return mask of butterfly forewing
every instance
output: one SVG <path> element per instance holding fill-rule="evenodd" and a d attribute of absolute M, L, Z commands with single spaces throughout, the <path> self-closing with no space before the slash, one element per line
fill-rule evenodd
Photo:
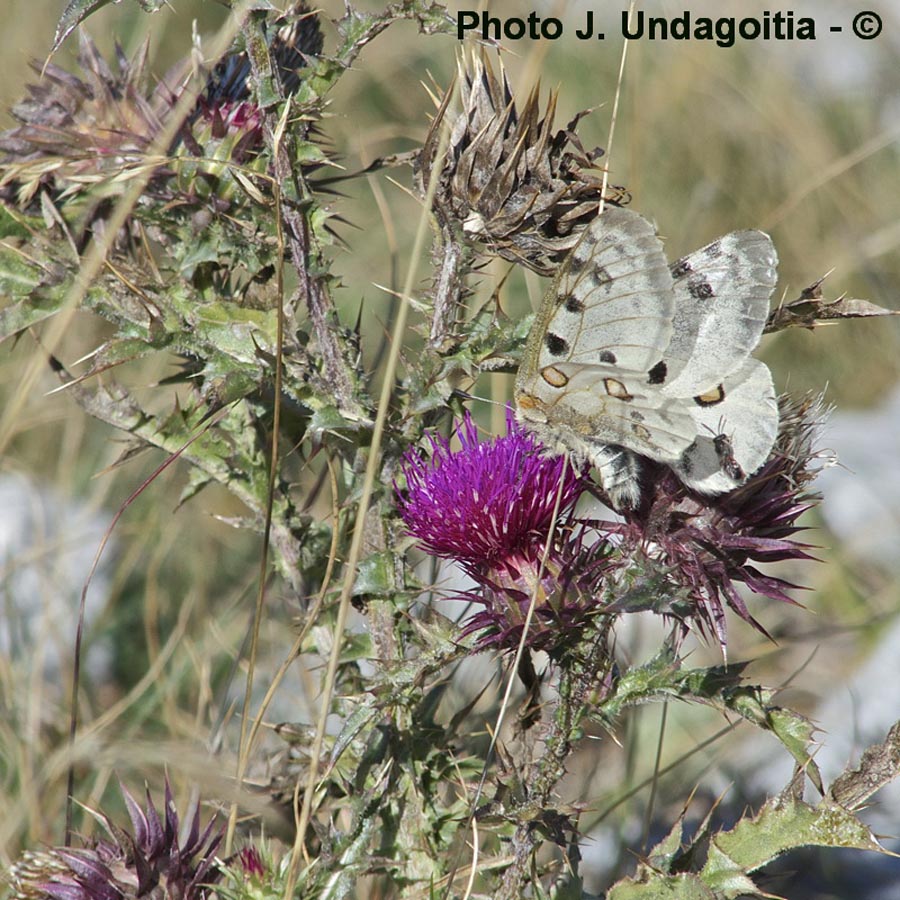
<path fill-rule="evenodd" d="M 777 254 L 770 238 L 757 230 L 730 233 L 678 261 L 671 266 L 674 284 L 675 306 L 672 340 L 667 350 L 668 377 L 661 389 L 670 396 L 691 397 L 708 391 L 741 366 L 758 343 L 768 314 L 770 296 L 776 283 Z"/>
<path fill-rule="evenodd" d="M 558 279 L 546 297 L 538 318 L 546 320 L 538 360 L 539 368 L 562 361 L 589 364 L 611 364 L 633 372 L 646 372 L 660 357 L 671 340 L 674 299 L 671 277 L 660 240 L 649 222 L 631 211 L 610 206 L 592 225 L 564 263 Z"/>

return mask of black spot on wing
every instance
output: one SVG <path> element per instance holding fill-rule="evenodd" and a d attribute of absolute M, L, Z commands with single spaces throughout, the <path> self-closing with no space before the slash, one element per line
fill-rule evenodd
<path fill-rule="evenodd" d="M 564 304 L 566 310 L 571 313 L 580 313 L 584 311 L 585 307 L 584 303 L 577 297 L 573 294 L 571 294 L 566 297 Z"/>
<path fill-rule="evenodd" d="M 607 269 L 603 266 L 596 266 L 592 271 L 590 275 L 590 279 L 594 287 L 601 287 L 608 284 L 613 280 Z"/>
<path fill-rule="evenodd" d="M 567 341 L 561 337 L 552 333 L 548 332 L 545 338 L 545 343 L 549 352 L 553 356 L 561 356 L 567 353 L 569 349 L 569 345 Z"/>
<path fill-rule="evenodd" d="M 687 274 L 693 271 L 692 265 L 687 258 L 681 258 L 672 264 L 670 268 L 672 276 L 677 279 L 683 277 Z"/>
<path fill-rule="evenodd" d="M 605 350 L 600 353 L 599 357 L 599 361 L 603 363 L 612 364 L 616 364 L 617 360 L 616 356 L 613 352 L 608 350 Z"/>
<path fill-rule="evenodd" d="M 691 279 L 688 284 L 688 291 L 690 295 L 696 299 L 704 300 L 714 297 L 714 292 L 712 287 L 709 282 L 701 278 Z"/>
<path fill-rule="evenodd" d="M 648 371 L 648 383 L 652 385 L 663 384 L 667 376 L 667 364 L 661 360 Z"/>
<path fill-rule="evenodd" d="M 683 473 L 689 477 L 691 475 L 693 468 L 693 461 L 692 457 L 695 453 L 697 449 L 697 443 L 696 440 L 682 452 L 680 463 L 680 467 Z"/>
<path fill-rule="evenodd" d="M 589 255 L 582 252 L 582 248 L 578 247 L 570 255 L 568 261 L 568 273 L 571 275 L 577 275 L 584 269 L 589 259 Z"/>

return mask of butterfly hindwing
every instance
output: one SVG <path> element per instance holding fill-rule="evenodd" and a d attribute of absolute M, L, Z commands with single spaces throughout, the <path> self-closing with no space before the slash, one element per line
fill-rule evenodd
<path fill-rule="evenodd" d="M 770 370 L 762 362 L 748 358 L 738 371 L 729 376 L 715 390 L 708 393 L 709 399 L 695 398 L 691 410 L 697 437 L 673 468 L 685 484 L 701 493 L 717 494 L 733 490 L 765 463 L 776 438 L 779 418 L 776 396 Z"/>
<path fill-rule="evenodd" d="M 696 426 L 690 408 L 680 400 L 673 401 L 646 385 L 645 379 L 630 377 L 614 366 L 561 363 L 546 367 L 517 393 L 519 417 L 550 449 L 571 452 L 578 460 L 589 463 L 598 469 L 604 489 L 616 508 L 635 507 L 640 500 L 639 457 L 649 457 L 675 467 L 689 450 L 695 438 Z"/>
<path fill-rule="evenodd" d="M 672 339 L 666 353 L 670 376 L 660 388 L 668 395 L 686 397 L 702 394 L 741 366 L 758 343 L 768 314 L 770 296 L 776 283 L 777 254 L 770 238 L 760 231 L 742 231 L 726 235 L 672 264 L 675 300 Z"/>
<path fill-rule="evenodd" d="M 563 363 L 545 369 L 540 375 L 540 384 L 535 385 L 537 396 L 542 400 L 550 422 L 591 443 L 614 444 L 655 459 L 672 463 L 678 460 L 693 440 L 696 427 L 693 410 L 680 400 L 673 401 L 645 383 L 645 379 L 630 376 L 614 366 Z"/>

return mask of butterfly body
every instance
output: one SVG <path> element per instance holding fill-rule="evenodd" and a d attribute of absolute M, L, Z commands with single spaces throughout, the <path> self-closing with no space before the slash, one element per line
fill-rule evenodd
<path fill-rule="evenodd" d="M 652 224 L 632 211 L 609 206 L 585 233 L 563 264 L 535 317 L 516 380 L 517 417 L 552 450 L 568 452 L 598 468 L 606 492 L 617 509 L 639 504 L 639 456 L 669 465 L 689 488 L 714 495 L 734 489 L 764 463 L 777 433 L 778 415 L 772 378 L 766 366 L 749 355 L 760 339 L 776 277 L 777 256 L 768 236 L 754 230 L 729 234 L 670 266 Z"/>

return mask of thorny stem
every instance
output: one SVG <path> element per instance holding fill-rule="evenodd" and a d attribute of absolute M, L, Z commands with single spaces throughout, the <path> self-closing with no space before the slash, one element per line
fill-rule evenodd
<path fill-rule="evenodd" d="M 309 222 L 297 202 L 285 202 L 281 209 L 286 243 L 290 248 L 291 258 L 297 274 L 300 299 L 306 307 L 322 361 L 323 372 L 329 391 L 333 392 L 336 407 L 346 419 L 358 422 L 366 418 L 355 389 L 356 379 L 349 361 L 351 354 L 340 335 L 334 303 L 322 280 L 311 276 L 309 271 L 310 239 Z M 285 198 L 293 198 L 297 201 L 310 194 L 299 167 L 291 166 L 295 155 L 294 134 L 287 128 L 280 140 L 275 140 L 270 117 L 266 116 L 265 138 L 273 160 L 274 177 Z M 274 83 L 272 64 L 261 25 L 257 23 L 248 36 L 247 47 L 257 84 Z"/>
<path fill-rule="evenodd" d="M 462 278 L 468 268 L 467 256 L 461 243 L 455 238 L 452 228 L 442 215 L 435 211 L 438 222 L 435 234 L 432 257 L 436 265 L 437 272 L 433 286 L 433 306 L 432 321 L 429 336 L 429 346 L 439 351 L 445 350 L 455 331 L 454 327 L 462 305 L 461 300 L 463 292 Z"/>
<path fill-rule="evenodd" d="M 527 885 L 533 881 L 533 856 L 543 839 L 541 825 L 546 824 L 553 828 L 559 823 L 546 821 L 543 811 L 556 807 L 552 795 L 556 786 L 566 773 L 566 763 L 580 734 L 580 724 L 588 704 L 586 699 L 605 673 L 604 665 L 608 658 L 608 622 L 588 647 L 587 657 L 579 664 L 561 664 L 557 698 L 550 723 L 545 752 L 537 761 L 528 777 L 522 779 L 526 794 L 519 808 L 511 811 L 511 816 L 518 816 L 519 822 L 509 847 L 513 862 L 505 873 L 496 900 L 520 900 Z"/>

